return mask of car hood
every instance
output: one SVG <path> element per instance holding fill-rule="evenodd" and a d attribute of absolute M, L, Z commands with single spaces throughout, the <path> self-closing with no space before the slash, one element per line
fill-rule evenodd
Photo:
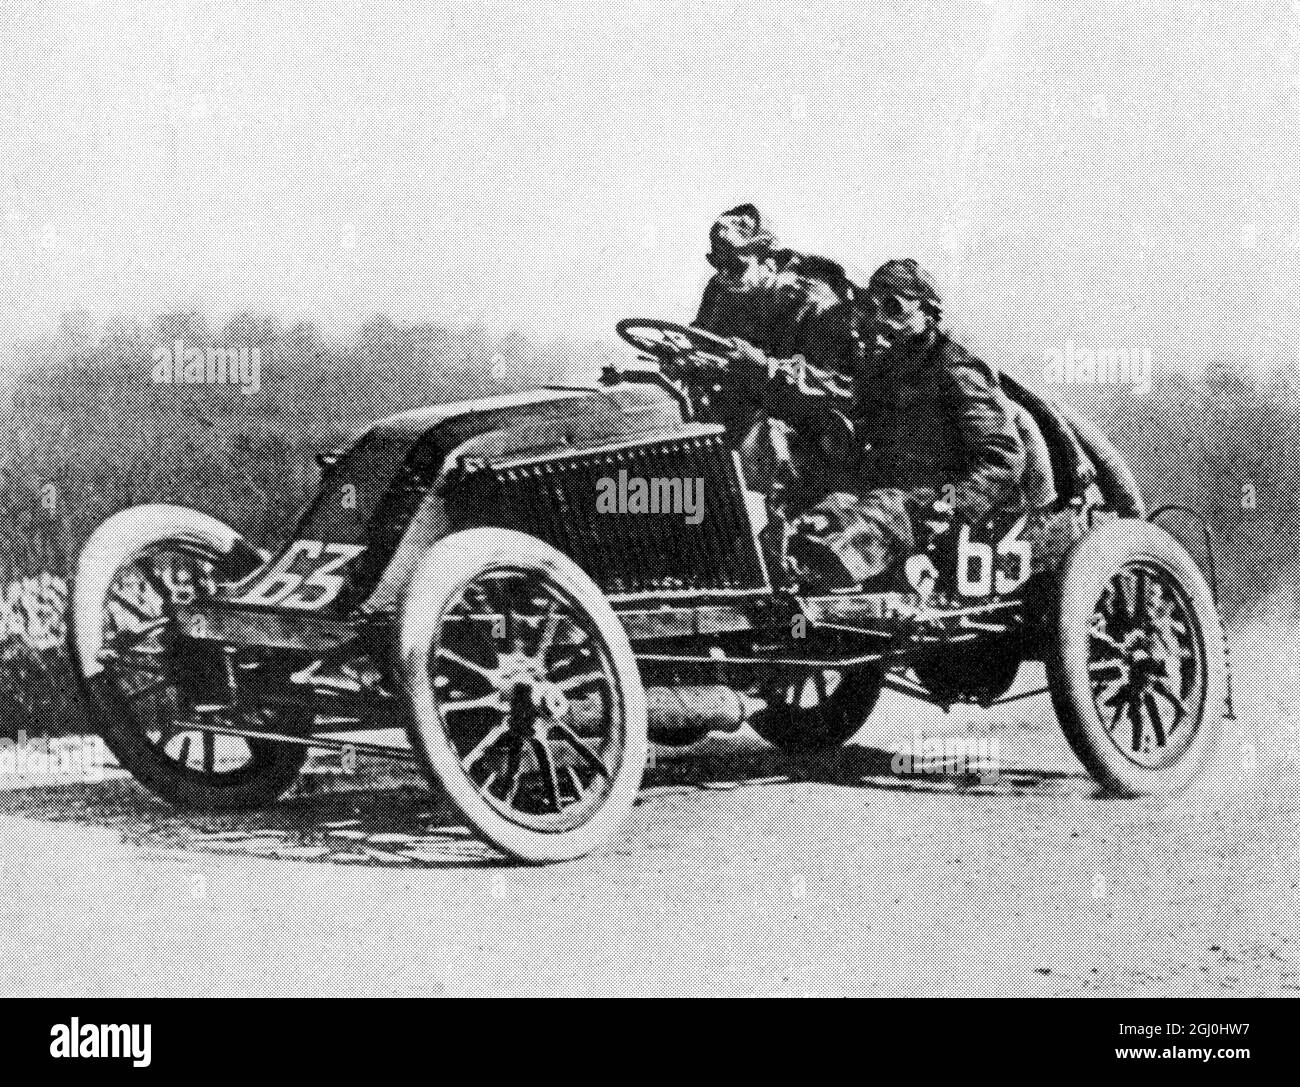
<path fill-rule="evenodd" d="M 394 554 L 407 527 L 429 491 L 447 470 L 453 456 L 487 459 L 541 453 L 680 431 L 683 424 L 677 403 L 663 390 L 645 384 L 609 387 L 550 389 L 440 405 L 394 414 L 370 425 L 355 442 L 332 457 L 323 475 L 317 497 L 301 518 L 291 540 L 306 540 L 363 547 L 366 553 L 349 567 L 349 589 L 334 604 L 340 610 L 356 603 L 374 586 Z"/>
<path fill-rule="evenodd" d="M 594 388 L 545 389 L 429 406 L 397 413 L 374 422 L 367 430 L 389 439 L 416 439 L 448 420 L 493 414 L 514 409 L 528 409 L 536 406 L 586 398 L 599 391 Z"/>

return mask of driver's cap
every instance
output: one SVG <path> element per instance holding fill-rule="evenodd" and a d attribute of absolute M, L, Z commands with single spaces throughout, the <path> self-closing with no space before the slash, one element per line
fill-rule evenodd
<path fill-rule="evenodd" d="M 707 259 L 716 265 L 720 259 L 739 253 L 768 250 L 776 246 L 776 240 L 770 231 L 763 227 L 760 213 L 754 204 L 742 204 L 721 214 L 714 223 L 710 231 L 711 250 Z"/>

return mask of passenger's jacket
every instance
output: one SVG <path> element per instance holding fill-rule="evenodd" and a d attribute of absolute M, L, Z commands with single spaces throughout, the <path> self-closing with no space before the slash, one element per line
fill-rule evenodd
<path fill-rule="evenodd" d="M 1019 505 L 1027 455 L 1023 440 L 995 370 L 940 331 L 899 343 L 873 360 L 861 353 L 850 359 L 858 344 L 829 335 L 810 343 L 809 358 L 765 383 L 764 407 L 797 427 L 817 426 L 817 416 L 833 408 L 852 420 L 859 459 L 855 473 L 864 487 L 934 488 L 942 493 L 948 484 L 958 513 L 971 521 L 985 517 L 992 507 Z"/>

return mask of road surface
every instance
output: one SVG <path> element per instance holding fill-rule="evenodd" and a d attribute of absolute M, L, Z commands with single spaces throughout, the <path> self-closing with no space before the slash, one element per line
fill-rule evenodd
<path fill-rule="evenodd" d="M 1172 802 L 1102 798 L 1072 757 L 1043 699 L 990 711 L 942 713 L 888 696 L 853 746 L 822 766 L 796 768 L 746 731 L 661 757 L 622 836 L 597 856 L 545 869 L 510 866 L 446 821 L 416 778 L 373 776 L 361 788 L 328 786 L 267 811 L 236 817 L 180 816 L 121 780 L 0 792 L 0 991 L 7 995 L 843 994 L 1215 995 L 1299 993 L 1300 825 L 1292 709 L 1294 636 L 1264 629 L 1237 639 L 1241 720 L 1229 726 L 1221 762 L 1202 785 Z M 895 774 L 890 751 L 918 730 L 998 740 L 997 780 L 950 774 Z"/>

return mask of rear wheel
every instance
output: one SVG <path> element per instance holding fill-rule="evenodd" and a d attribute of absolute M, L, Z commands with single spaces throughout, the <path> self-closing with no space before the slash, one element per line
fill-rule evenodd
<path fill-rule="evenodd" d="M 1226 666 L 1223 630 L 1207 583 L 1188 552 L 1164 530 L 1142 521 L 1118 520 L 1102 525 L 1081 539 L 1067 558 L 1058 590 L 1055 623 L 1045 654 L 1052 698 L 1066 737 L 1086 768 L 1108 789 L 1126 795 L 1172 794 L 1188 786 L 1217 746 L 1225 707 Z"/>
<path fill-rule="evenodd" d="M 181 807 L 215 811 L 263 806 L 275 801 L 293 784 L 306 757 L 306 747 L 217 735 L 194 726 L 219 723 L 218 715 L 195 702 L 192 682 L 214 663 L 184 649 L 176 608 L 213 595 L 219 578 L 231 575 L 232 555 L 252 554 L 231 529 L 204 515 L 181 507 L 145 506 L 126 510 L 108 519 L 94 532 L 79 557 L 73 589 L 71 655 L 91 720 L 120 765 L 159 797 Z M 253 729 L 281 728 L 270 712 L 250 711 L 236 724 Z"/>
<path fill-rule="evenodd" d="M 762 692 L 767 705 L 748 721 L 762 739 L 790 753 L 815 753 L 833 750 L 848 742 L 863 726 L 874 709 L 883 688 L 884 672 L 876 667 L 862 667 L 846 671 L 835 669 L 802 670 L 788 674 Z"/>
<path fill-rule="evenodd" d="M 430 774 L 477 835 L 519 860 L 536 863 L 573 859 L 597 848 L 613 834 L 633 807 L 647 758 L 647 705 L 639 671 L 620 621 L 591 579 L 561 552 L 524 533 L 480 527 L 443 538 L 425 553 L 404 597 L 399 620 L 401 667 L 411 711 L 410 735 Z"/>

